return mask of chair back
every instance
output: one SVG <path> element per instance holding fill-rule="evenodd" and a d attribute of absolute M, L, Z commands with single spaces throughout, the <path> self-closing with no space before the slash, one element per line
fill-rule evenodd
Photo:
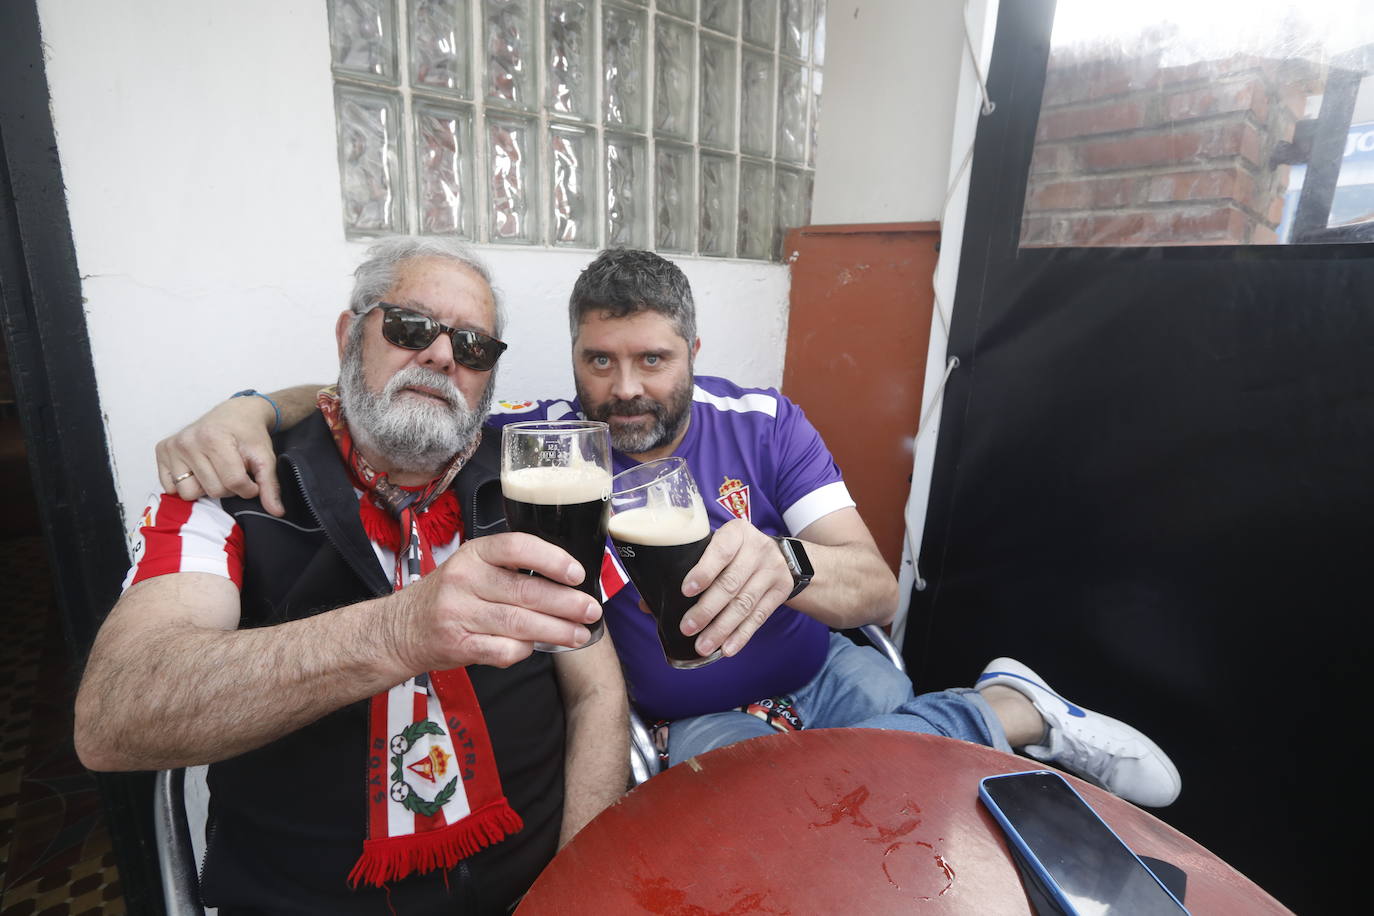
<path fill-rule="evenodd" d="M 204 916 L 206 911 L 199 902 L 198 873 L 187 820 L 184 789 L 185 785 L 185 769 L 158 771 L 155 781 L 154 800 L 154 822 L 164 900 L 167 916 Z"/>

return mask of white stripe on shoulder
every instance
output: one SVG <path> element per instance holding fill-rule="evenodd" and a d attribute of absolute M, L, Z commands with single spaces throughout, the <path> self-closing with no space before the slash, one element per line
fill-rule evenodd
<path fill-rule="evenodd" d="M 755 412 L 763 413 L 771 417 L 776 417 L 778 406 L 777 397 L 763 393 L 748 393 L 740 397 L 732 398 L 715 395 L 698 386 L 694 386 L 693 400 L 708 404 L 720 410 L 742 413 Z"/>
<path fill-rule="evenodd" d="M 835 481 L 811 492 L 794 503 L 783 512 L 783 521 L 789 531 L 795 535 L 817 520 L 840 509 L 856 506 L 843 481 Z"/>

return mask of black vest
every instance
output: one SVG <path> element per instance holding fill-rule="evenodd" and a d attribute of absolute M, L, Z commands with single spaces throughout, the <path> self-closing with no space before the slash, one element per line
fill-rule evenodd
<path fill-rule="evenodd" d="M 264 747 L 211 766 L 208 777 L 212 797 L 202 880 L 202 900 L 228 916 L 238 913 L 420 914 L 503 913 L 525 891 L 556 850 L 563 800 L 564 711 L 549 655 L 538 653 L 506 670 L 473 665 L 467 669 L 484 714 L 506 796 L 525 822 L 524 830 L 462 861 L 454 870 L 411 877 L 383 889 L 347 886 L 347 874 L 360 854 L 366 829 L 367 701 L 354 703 Z M 318 414 L 276 438 L 286 518 L 268 515 L 256 500 L 226 499 L 221 502 L 241 528 L 245 543 L 241 627 L 276 625 L 393 592 L 392 572 L 381 567 L 359 520 L 357 496 L 322 416 Z M 478 451 L 454 480 L 468 540 L 505 530 L 499 483 L 499 434 L 489 428 Z"/>

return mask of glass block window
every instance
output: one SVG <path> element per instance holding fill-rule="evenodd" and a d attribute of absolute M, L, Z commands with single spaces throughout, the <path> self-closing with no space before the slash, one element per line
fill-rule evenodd
<path fill-rule="evenodd" d="M 395 233 L 448 234 L 483 243 L 594 249 L 619 245 L 725 258 L 778 259 L 786 230 L 809 222 L 824 50 L 825 0 L 327 0 L 344 230 L 349 238 Z"/>

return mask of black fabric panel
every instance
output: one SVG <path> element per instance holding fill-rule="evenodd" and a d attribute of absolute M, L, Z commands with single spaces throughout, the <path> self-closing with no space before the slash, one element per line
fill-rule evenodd
<path fill-rule="evenodd" d="M 1142 727 L 1172 755 L 1185 780 L 1180 801 L 1157 814 L 1213 850 L 1296 910 L 1317 913 L 1337 905 L 1351 876 L 1330 828 L 1369 803 L 1341 798 L 1339 781 L 1352 773 L 1350 746 L 1364 743 L 1361 664 L 1370 658 L 1369 580 L 1374 544 L 1374 260 L 1350 258 L 1348 250 L 1262 260 L 1244 249 L 1172 257 L 1146 252 L 1027 252 L 957 321 L 955 347 L 963 363 L 950 382 L 921 564 L 931 587 L 914 593 L 905 652 L 919 689 L 969 683 L 989 659 L 1006 653 L 1032 666 L 1068 697 Z"/>
<path fill-rule="evenodd" d="M 1359 768 L 1366 739 L 1361 664 L 1371 656 L 1367 574 L 1374 551 L 1374 247 L 1366 245 L 1017 250 L 1020 215 L 1043 89 L 1054 0 L 1001 4 L 988 90 L 997 107 L 979 121 L 949 352 L 962 361 L 947 384 L 920 563 L 930 588 L 913 594 L 904 654 L 919 690 L 969 683 L 995 655 L 1017 656 L 1074 700 L 1138 725 L 1158 740 L 1179 765 L 1185 785 L 1179 802 L 1154 813 L 1207 846 L 1299 913 L 1349 912 L 1363 864 L 1355 861 L 1369 804 Z"/>

